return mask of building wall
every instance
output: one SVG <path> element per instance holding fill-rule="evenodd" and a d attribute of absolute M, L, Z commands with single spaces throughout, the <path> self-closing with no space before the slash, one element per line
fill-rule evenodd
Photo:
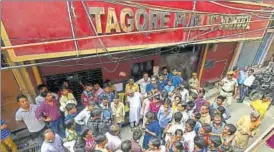
<path fill-rule="evenodd" d="M 240 54 L 236 65 L 241 68 L 245 66 L 249 66 L 253 65 L 253 63 L 259 48 L 262 40 L 257 40 L 259 41 L 254 41 L 244 42 L 243 46 L 242 46 Z"/>
<path fill-rule="evenodd" d="M 62 62 L 63 63 L 54 64 L 54 66 L 50 65 L 44 66 L 40 66 L 39 69 L 42 78 L 44 76 L 67 73 L 78 71 L 81 71 L 90 69 L 101 68 L 102 70 L 103 76 L 103 80 L 109 79 L 110 80 L 114 82 L 120 82 L 127 78 L 130 76 L 131 70 L 131 65 L 134 63 L 143 62 L 151 60 L 155 61 L 154 62 L 154 66 L 159 66 L 160 62 L 160 55 L 153 55 L 149 56 L 136 59 L 132 58 L 132 60 L 123 61 L 115 63 L 105 63 L 104 65 L 94 64 L 96 63 L 100 63 L 100 62 L 99 58 L 93 58 L 89 59 L 81 60 L 76 63 L 76 61 Z M 101 60 L 103 62 L 109 62 L 110 60 L 106 57 L 102 57 Z M 124 77 L 119 76 L 119 72 L 125 72 L 128 76 Z M 124 57 L 129 55 L 127 54 L 121 54 L 123 55 L 115 56 L 116 57 Z"/>
<path fill-rule="evenodd" d="M 231 61 L 232 61 L 233 55 L 237 46 L 237 42 L 231 42 L 229 43 L 223 43 L 213 44 L 209 44 L 210 47 L 209 47 L 205 63 L 204 69 L 202 75 L 201 81 L 201 85 L 207 84 L 205 83 L 207 82 L 214 82 L 219 80 L 224 76 L 228 69 Z"/>
<path fill-rule="evenodd" d="M 16 123 L 15 118 L 15 114 L 19 106 L 16 101 L 16 98 L 19 93 L 20 93 L 20 89 L 16 80 L 11 70 L 2 70 L 1 73 L 1 119 L 2 119 L 6 121 L 8 126 L 11 130 L 23 128 L 25 124 L 21 123 Z"/>

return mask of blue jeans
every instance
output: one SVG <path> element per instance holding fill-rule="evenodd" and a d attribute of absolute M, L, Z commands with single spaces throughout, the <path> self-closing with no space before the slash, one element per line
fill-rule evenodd
<path fill-rule="evenodd" d="M 242 83 L 240 86 L 240 100 L 242 103 L 247 94 L 247 91 L 248 87 L 243 85 Z"/>
<path fill-rule="evenodd" d="M 60 116 L 57 120 L 50 122 L 50 124 L 49 125 L 52 130 L 52 131 L 56 133 L 62 137 L 65 137 L 65 130 L 63 124 L 62 118 Z"/>

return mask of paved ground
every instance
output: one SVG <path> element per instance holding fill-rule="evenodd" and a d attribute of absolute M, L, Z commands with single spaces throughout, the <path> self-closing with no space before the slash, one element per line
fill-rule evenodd
<path fill-rule="evenodd" d="M 240 118 L 241 116 L 251 114 L 249 113 L 253 110 L 249 107 L 249 101 L 247 97 L 244 102 L 244 103 L 241 104 L 234 101 L 232 105 L 228 108 L 231 113 L 231 115 L 232 117 L 226 122 L 235 124 Z M 274 124 L 274 106 L 272 106 L 266 114 L 265 118 L 262 123 L 259 130 L 258 134 L 253 138 L 250 140 L 249 145 L 257 139 L 260 135 Z M 132 133 L 129 127 L 124 127 L 122 130 L 121 135 L 123 140 L 131 139 L 132 135 Z M 257 152 L 271 152 L 269 148 L 267 146 L 263 145 L 259 148 L 261 149 Z M 214 100 L 213 99 L 212 97 L 210 101 Z M 142 143 L 142 140 L 139 142 Z"/>

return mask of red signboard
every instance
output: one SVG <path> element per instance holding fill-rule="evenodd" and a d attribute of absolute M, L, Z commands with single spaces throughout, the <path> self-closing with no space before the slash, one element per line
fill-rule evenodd
<path fill-rule="evenodd" d="M 4 42 L 5 46 L 15 46 L 15 48 L 9 50 L 12 60 L 19 61 L 38 59 L 99 53 L 132 49 L 157 47 L 183 43 L 212 43 L 256 39 L 261 38 L 264 34 L 268 22 L 271 9 L 264 6 L 229 2 L 185 1 L 150 1 L 128 2 L 119 1 L 117 2 L 101 2 L 97 1 L 83 2 L 78 1 L 74 2 L 56 1 L 22 2 L 16 2 L 4 1 L 2 4 L 2 21 L 1 25 L 2 29 L 1 35 Z M 49 42 L 47 45 L 43 42 Z"/>

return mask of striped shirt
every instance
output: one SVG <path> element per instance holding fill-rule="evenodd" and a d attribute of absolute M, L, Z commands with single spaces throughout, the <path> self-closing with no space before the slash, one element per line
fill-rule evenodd
<path fill-rule="evenodd" d="M 7 138 L 9 135 L 10 137 L 10 132 L 6 127 L 5 129 L 1 129 L 1 140 L 3 140 Z M 1 120 L 1 126 L 6 124 L 4 120 Z"/>
<path fill-rule="evenodd" d="M 34 132 L 38 132 L 44 128 L 45 127 L 45 123 L 43 121 L 39 120 L 37 120 L 35 116 L 35 112 L 38 108 L 39 107 L 38 105 L 30 104 L 30 109 L 28 111 L 21 108 L 19 108 L 15 115 L 16 122 L 17 121 L 24 121 L 24 122 L 26 125 L 29 131 L 29 132 L 34 133 Z"/>

